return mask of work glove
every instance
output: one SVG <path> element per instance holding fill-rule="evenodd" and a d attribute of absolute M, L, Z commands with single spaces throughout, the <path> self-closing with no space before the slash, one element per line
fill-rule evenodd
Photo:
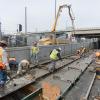
<path fill-rule="evenodd" d="M 59 60 L 63 61 L 63 59 L 61 57 Z"/>
<path fill-rule="evenodd" d="M 18 76 L 21 72 L 19 71 L 17 71 Z"/>

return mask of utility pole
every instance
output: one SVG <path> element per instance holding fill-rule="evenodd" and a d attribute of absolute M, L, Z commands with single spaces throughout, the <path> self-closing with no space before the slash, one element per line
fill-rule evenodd
<path fill-rule="evenodd" d="M 25 34 L 27 34 L 27 7 L 25 7 Z"/>
<path fill-rule="evenodd" d="M 27 34 L 27 7 L 25 5 L 25 34 Z M 24 39 L 25 45 L 27 45 L 27 38 L 25 36 Z"/>
<path fill-rule="evenodd" d="M 55 22 L 56 20 L 56 0 L 55 1 Z M 54 40 L 56 44 L 56 35 L 54 31 Z"/>
<path fill-rule="evenodd" d="M 55 1 L 55 21 L 56 19 L 56 0 Z"/>

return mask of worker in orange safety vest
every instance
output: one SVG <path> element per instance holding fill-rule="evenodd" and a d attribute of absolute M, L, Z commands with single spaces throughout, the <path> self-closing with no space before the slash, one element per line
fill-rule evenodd
<path fill-rule="evenodd" d="M 5 84 L 7 80 L 7 73 L 11 71 L 10 70 L 8 62 L 8 57 L 7 53 L 5 49 L 7 46 L 7 45 L 6 41 L 0 41 L 0 87 L 4 87 Z"/>

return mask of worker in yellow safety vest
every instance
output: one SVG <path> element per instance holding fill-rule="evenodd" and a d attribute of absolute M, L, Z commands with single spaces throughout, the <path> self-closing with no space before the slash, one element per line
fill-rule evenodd
<path fill-rule="evenodd" d="M 38 64 L 38 58 L 39 48 L 37 44 L 37 42 L 33 42 L 33 46 L 31 48 L 31 63 L 36 64 L 34 65 Z"/>
<path fill-rule="evenodd" d="M 52 50 L 50 54 L 50 58 L 52 62 L 52 66 L 48 66 L 50 67 L 48 68 L 50 72 L 53 72 L 55 69 L 56 61 L 57 59 L 62 60 L 61 57 L 60 52 L 61 54 L 61 48 L 57 48 L 57 49 Z"/>
<path fill-rule="evenodd" d="M 9 65 L 8 62 L 8 57 L 7 53 L 5 49 L 7 46 L 7 45 L 6 41 L 0 41 L 0 87 L 4 87 L 5 84 L 7 80 L 7 73 L 11 72 L 10 71 Z"/>

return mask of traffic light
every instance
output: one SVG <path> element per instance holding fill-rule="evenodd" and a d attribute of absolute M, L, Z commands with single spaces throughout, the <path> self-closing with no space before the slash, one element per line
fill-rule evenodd
<path fill-rule="evenodd" d="M 19 24 L 19 32 L 23 31 L 22 30 L 22 26 L 23 25 Z"/>

